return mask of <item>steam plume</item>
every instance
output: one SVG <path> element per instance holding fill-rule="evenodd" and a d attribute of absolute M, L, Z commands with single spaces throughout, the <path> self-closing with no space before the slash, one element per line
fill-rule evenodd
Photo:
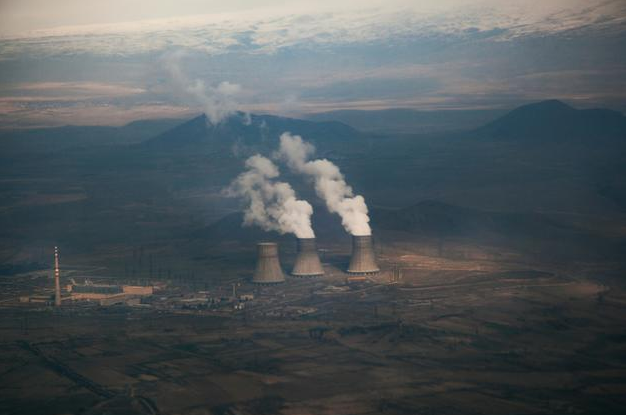
<path fill-rule="evenodd" d="M 282 234 L 287 233 L 293 233 L 299 238 L 313 238 L 314 234 L 311 224 L 312 206 L 306 201 L 296 199 L 295 192 L 288 183 L 272 180 L 279 176 L 279 171 L 272 161 L 267 158 L 257 154 L 247 159 L 245 163 L 247 170 L 239 175 L 226 190 L 227 195 L 233 197 L 242 197 L 247 201 L 248 205 L 244 215 L 244 225 L 250 225 L 255 224 L 268 231 L 277 231 Z"/>
<path fill-rule="evenodd" d="M 178 51 L 164 56 L 165 67 L 169 72 L 175 87 L 185 95 L 193 100 L 202 107 L 204 113 L 212 124 L 216 125 L 236 111 L 238 106 L 237 98 L 241 93 L 241 86 L 227 81 L 222 82 L 214 86 L 206 83 L 202 80 L 198 79 L 192 80 L 187 77 L 181 67 L 181 63 L 182 59 L 185 55 L 184 51 Z"/>
<path fill-rule="evenodd" d="M 337 166 L 326 159 L 308 160 L 315 152 L 315 148 L 310 144 L 306 142 L 299 136 L 285 132 L 280 137 L 280 147 L 277 156 L 285 161 L 293 171 L 308 175 L 313 178 L 316 192 L 325 202 L 329 211 L 340 214 L 344 228 L 352 235 L 371 235 L 371 230 L 369 223 L 368 209 L 364 199 L 361 195 L 354 196 L 352 188 L 346 183 L 343 175 Z"/>

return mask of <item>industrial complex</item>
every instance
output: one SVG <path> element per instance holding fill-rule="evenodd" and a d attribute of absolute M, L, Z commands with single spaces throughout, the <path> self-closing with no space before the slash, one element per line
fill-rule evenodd
<path fill-rule="evenodd" d="M 405 414 L 426 412 L 445 390 L 453 408 L 471 408 L 477 413 L 490 413 L 480 399 L 484 383 L 501 402 L 502 413 L 515 413 L 518 403 L 510 391 L 519 388 L 519 378 L 543 388 L 555 388 L 553 379 L 562 375 L 561 365 L 573 358 L 554 334 L 555 329 L 580 349 L 595 341 L 580 334 L 591 327 L 623 327 L 623 312 L 615 305 L 626 302 L 624 294 L 584 280 L 578 281 L 553 271 L 519 271 L 518 257 L 468 257 L 436 257 L 424 252 L 374 244 L 372 236 L 354 236 L 335 244 L 308 238 L 297 240 L 293 250 L 287 241 L 254 243 L 234 253 L 228 267 L 206 267 L 205 283 L 198 286 L 190 274 L 186 279 L 148 277 L 120 278 L 106 268 L 78 266 L 58 249 L 54 249 L 54 268 L 20 278 L 21 284 L 6 287 L 0 312 L 5 313 L 6 352 L 14 367 L 25 361 L 35 377 L 15 378 L 20 371 L 7 371 L 6 379 L 38 389 L 54 375 L 62 394 L 72 397 L 63 413 L 80 413 L 83 406 L 98 409 L 92 413 L 137 414 L 175 413 L 206 414 L 318 413 L 320 407 L 328 413 L 364 414 L 371 413 Z M 604 345 L 586 363 L 588 370 L 575 375 L 576 379 L 589 393 L 618 350 Z M 544 321 L 546 312 L 554 313 L 554 302 L 578 305 L 530 331 L 526 321 Z M 362 392 L 365 378 L 376 380 L 379 395 Z M 538 395 L 524 404 L 539 411 L 546 406 Z M 528 344 L 538 344 L 547 354 L 527 351 Z M 530 366 L 546 373 L 546 380 L 527 370 Z M 516 375 L 502 378 L 503 365 Z M 138 264 L 142 255 L 140 249 L 134 253 Z M 446 370 L 451 363 L 461 370 Z M 521 321 L 519 307 L 525 310 Z"/>
<path fill-rule="evenodd" d="M 519 258 L 501 250 L 499 256 L 473 252 L 473 247 L 449 245 L 447 257 L 432 255 L 434 247 L 392 245 L 387 238 L 375 244 L 371 234 L 335 240 L 306 238 L 248 243 L 237 250 L 228 244 L 212 251 L 231 255 L 228 262 L 216 255 L 198 283 L 192 273 L 159 278 L 149 253 L 135 250 L 133 266 L 144 263 L 144 275 L 124 277 L 115 272 L 125 267 L 80 266 L 69 253 L 54 249 L 54 268 L 16 278 L 22 283 L 6 287 L 0 311 L 5 314 L 6 352 L 16 368 L 25 362 L 36 375 L 16 378 L 19 370 L 7 371 L 6 379 L 38 389 L 54 375 L 57 388 L 73 400 L 63 403 L 66 413 L 208 414 L 318 413 L 389 414 L 427 413 L 432 402 L 440 402 L 442 390 L 453 408 L 470 408 L 477 413 L 491 413 L 481 399 L 484 385 L 501 400 L 501 413 L 515 413 L 520 404 L 511 391 L 520 390 L 520 378 L 546 390 L 562 375 L 562 366 L 574 358 L 555 331 L 579 348 L 600 347 L 574 377 L 584 391 L 572 398 L 565 386 L 556 388 L 580 408 L 587 398 L 596 394 L 595 383 L 617 396 L 619 386 L 600 377 L 621 350 L 581 335 L 592 327 L 601 336 L 602 326 L 609 326 L 617 333 L 623 326 L 624 293 L 592 282 L 568 277 L 556 269 L 520 270 Z M 539 414 L 545 406 L 540 390 L 522 404 Z M 363 390 L 363 379 L 375 379 L 378 395 Z M 554 309 L 554 304 L 575 304 L 571 311 Z M 503 367 L 515 375 L 502 377 Z M 549 352 L 534 353 L 530 345 Z M 95 412 L 82 412 L 81 407 L 95 408 Z M 551 403 L 559 414 L 564 407 Z M 448 413 L 445 408 L 432 413 Z"/>
<path fill-rule="evenodd" d="M 232 293 L 224 296 L 220 287 L 219 293 L 199 292 L 188 294 L 175 294 L 173 298 L 161 296 L 160 300 L 154 300 L 154 294 L 160 291 L 166 291 L 162 282 L 156 281 L 149 285 L 132 285 L 124 283 L 93 283 L 97 276 L 83 277 L 83 282 L 76 282 L 81 277 L 70 277 L 62 292 L 59 248 L 54 247 L 54 294 L 50 295 L 39 292 L 20 297 L 21 303 L 48 304 L 60 307 L 65 304 L 85 302 L 105 306 L 121 305 L 134 306 L 145 306 L 169 304 L 172 308 L 191 309 L 228 309 L 239 310 L 244 308 L 245 303 L 254 299 L 254 293 L 237 294 L 237 288 L 242 282 L 232 283 Z M 290 276 L 297 278 L 318 277 L 327 276 L 333 281 L 351 283 L 368 281 L 367 276 L 372 276 L 380 272 L 376 259 L 371 236 L 352 236 L 352 254 L 347 268 L 343 274 L 340 269 L 333 267 L 330 274 L 326 272 L 320 258 L 315 238 L 297 238 L 297 253 Z M 256 286 L 273 285 L 287 282 L 280 260 L 278 242 L 261 242 L 256 245 L 257 251 L 256 268 L 250 272 L 251 290 Z M 396 282 L 398 273 L 395 269 L 389 276 L 389 282 Z M 326 292 L 332 292 L 334 285 L 329 285 Z"/>
<path fill-rule="evenodd" d="M 347 281 L 363 281 L 366 279 L 355 276 L 375 275 L 381 271 L 378 267 L 373 246 L 373 240 L 371 235 L 365 236 L 352 236 L 352 253 L 349 265 L 346 271 L 349 275 Z M 278 244 L 273 242 L 262 242 L 257 245 L 257 264 L 251 282 L 258 284 L 275 284 L 285 282 L 285 276 L 280 263 Z M 290 275 L 297 277 L 319 277 L 325 274 L 319 255 L 315 238 L 297 238 L 298 253 Z"/>

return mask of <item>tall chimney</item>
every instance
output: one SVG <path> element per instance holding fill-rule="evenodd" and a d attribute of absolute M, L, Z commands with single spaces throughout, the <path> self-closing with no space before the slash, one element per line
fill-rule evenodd
<path fill-rule="evenodd" d="M 262 284 L 272 284 L 284 282 L 285 278 L 279 262 L 278 251 L 278 246 L 276 243 L 268 242 L 257 243 L 257 251 L 258 255 L 256 267 L 252 280 L 253 283 Z"/>
<path fill-rule="evenodd" d="M 318 255 L 315 238 L 298 238 L 298 254 L 291 275 L 298 277 L 307 277 L 320 276 L 324 274 L 324 271 Z"/>
<path fill-rule="evenodd" d="M 55 286 L 55 306 L 59 307 L 61 304 L 60 280 L 59 257 L 58 252 L 58 248 L 59 247 L 55 246 L 54 255 L 55 266 L 54 270 Z"/>
<path fill-rule="evenodd" d="M 376 262 L 372 241 L 372 235 L 368 235 L 366 236 L 352 236 L 352 254 L 347 272 L 355 274 L 371 274 L 379 272 L 379 268 Z"/>

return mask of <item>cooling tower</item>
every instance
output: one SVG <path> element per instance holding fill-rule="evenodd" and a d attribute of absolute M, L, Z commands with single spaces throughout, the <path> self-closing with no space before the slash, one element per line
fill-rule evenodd
<path fill-rule="evenodd" d="M 285 278 L 279 262 L 278 251 L 278 247 L 277 243 L 266 242 L 257 244 L 257 249 L 258 255 L 256 269 L 253 276 L 252 282 L 260 284 L 272 284 L 284 282 Z"/>
<path fill-rule="evenodd" d="M 320 261 L 316 246 L 316 242 L 315 238 L 298 238 L 298 253 L 291 275 L 298 277 L 310 277 L 323 275 L 324 271 Z"/>
<path fill-rule="evenodd" d="M 377 265 L 374 253 L 371 234 L 366 236 L 352 236 L 352 254 L 349 266 L 347 272 L 357 274 L 367 274 L 379 272 L 379 268 Z"/>

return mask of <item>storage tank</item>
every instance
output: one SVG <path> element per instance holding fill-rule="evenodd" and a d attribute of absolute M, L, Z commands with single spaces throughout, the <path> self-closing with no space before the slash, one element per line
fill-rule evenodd
<path fill-rule="evenodd" d="M 271 242 L 263 242 L 257 244 L 257 262 L 255 271 L 251 282 L 259 284 L 274 284 L 284 282 L 285 278 L 279 262 L 278 249 L 278 244 Z"/>
<path fill-rule="evenodd" d="M 316 238 L 298 238 L 298 253 L 291 275 L 298 277 L 307 277 L 320 276 L 324 274 L 324 270 L 320 261 L 316 245 Z"/>

